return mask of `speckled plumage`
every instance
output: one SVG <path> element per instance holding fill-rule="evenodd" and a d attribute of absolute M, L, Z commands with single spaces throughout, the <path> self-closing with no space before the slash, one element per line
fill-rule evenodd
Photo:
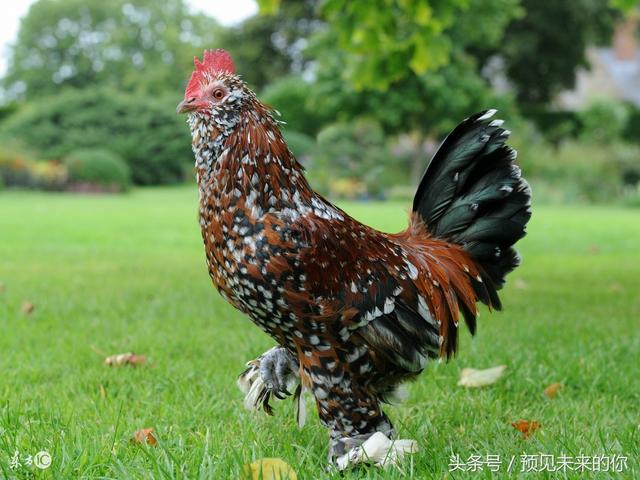
<path fill-rule="evenodd" d="M 224 298 L 245 314 L 297 360 L 301 384 L 314 394 L 321 421 L 329 428 L 332 439 L 330 457 L 337 458 L 379 430 L 391 438 L 394 429 L 380 406 L 399 384 L 420 374 L 428 359 L 451 355 L 455 350 L 460 312 L 474 331 L 477 300 L 499 307 L 489 267 L 469 253 L 484 237 L 463 238 L 454 244 L 449 238 L 465 230 L 450 228 L 437 237 L 432 233 L 442 225 L 444 213 L 432 218 L 428 195 L 418 198 L 407 230 L 397 234 L 382 233 L 362 224 L 313 191 L 304 176 L 303 169 L 285 143 L 271 109 L 261 104 L 231 68 L 206 70 L 206 61 L 192 78 L 180 110 L 190 112 L 188 123 L 192 134 L 200 196 L 200 222 L 210 277 Z M 460 133 L 478 127 L 477 142 L 486 142 L 486 156 L 497 155 L 488 150 L 493 141 L 501 149 L 508 132 L 479 114 Z M 526 184 L 514 169 L 507 187 L 528 197 Z M 434 158 L 434 178 L 445 170 Z M 501 167 L 510 151 L 503 151 L 496 164 Z M 509 238 L 502 246 L 508 252 L 514 241 Z M 464 211 L 476 212 L 480 207 L 472 203 Z M 459 171 L 449 179 L 458 182 Z M 509 269 L 500 267 L 502 276 Z"/>

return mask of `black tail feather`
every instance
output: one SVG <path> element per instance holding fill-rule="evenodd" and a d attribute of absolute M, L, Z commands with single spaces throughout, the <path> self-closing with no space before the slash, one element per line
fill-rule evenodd
<path fill-rule="evenodd" d="M 525 228 L 530 216 L 531 191 L 526 181 L 522 178 L 520 169 L 515 165 L 516 151 L 504 144 L 511 132 L 502 128 L 502 120 L 491 120 L 496 110 L 486 110 L 465 120 L 447 137 L 427 167 L 414 198 L 413 211 L 418 213 L 432 235 L 460 245 L 472 256 L 482 271 L 482 281 L 474 280 L 473 285 L 480 301 L 499 310 L 501 305 L 497 292 L 504 284 L 504 277 L 520 263 L 520 257 L 513 248 L 514 243 L 525 235 Z"/>

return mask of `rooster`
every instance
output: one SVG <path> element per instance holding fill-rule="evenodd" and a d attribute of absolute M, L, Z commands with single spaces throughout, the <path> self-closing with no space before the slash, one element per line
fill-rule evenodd
<path fill-rule="evenodd" d="M 530 188 L 515 163 L 516 152 L 504 143 L 510 134 L 490 109 L 467 118 L 448 136 L 430 162 L 416 192 L 407 230 L 394 234 L 382 233 L 357 221 L 310 188 L 303 169 L 285 143 L 272 108 L 265 106 L 238 76 L 230 56 L 225 50 L 205 51 L 203 60 L 194 59 L 195 67 L 176 112 L 188 113 L 199 191 L 199 216 L 209 273 L 220 294 L 274 339 L 278 345 L 250 363 L 238 382 L 247 394 L 247 404 L 270 411 L 269 398 L 284 398 L 298 381 L 296 396 L 301 409 L 300 390 L 313 394 L 321 422 L 330 430 L 329 461 L 341 469 L 361 461 L 401 457 L 404 452 L 416 450 L 414 442 L 394 440 L 394 427 L 382 408 L 402 383 L 417 377 L 431 359 L 451 357 L 456 352 L 459 318 L 475 333 L 478 301 L 497 311 L 502 306 L 497 292 L 520 260 L 512 245 L 523 236 L 530 216 Z"/>

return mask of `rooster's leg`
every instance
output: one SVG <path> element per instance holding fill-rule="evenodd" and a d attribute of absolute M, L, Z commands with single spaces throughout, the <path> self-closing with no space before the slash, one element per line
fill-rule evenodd
<path fill-rule="evenodd" d="M 239 377 L 237 383 L 239 387 L 245 394 L 245 406 L 251 410 L 263 408 L 269 415 L 272 411 L 269 401 L 271 396 L 282 399 L 291 394 L 291 390 L 297 382 L 299 374 L 297 361 L 295 357 L 288 349 L 281 347 L 274 347 L 252 361 L 247 362 L 247 368 Z"/>
<path fill-rule="evenodd" d="M 329 462 L 339 470 L 343 470 L 361 464 L 372 464 L 379 467 L 385 467 L 389 465 L 398 465 L 400 460 L 407 454 L 415 453 L 418 449 L 415 440 L 395 439 L 394 429 L 388 418 L 380 410 L 380 416 L 374 415 L 370 409 L 367 413 L 370 417 L 370 431 L 366 433 L 351 433 L 346 435 L 343 431 L 336 430 L 334 426 L 331 430 L 331 438 L 329 456 Z M 362 426 L 367 422 L 362 419 L 358 425 Z"/>
<path fill-rule="evenodd" d="M 382 410 L 380 396 L 373 388 L 371 382 L 359 372 L 368 371 L 372 368 L 367 350 L 353 345 L 344 345 L 344 348 L 351 352 L 349 360 L 344 353 L 321 352 L 326 355 L 301 356 L 305 380 L 311 384 L 310 388 L 316 400 L 321 422 L 330 430 L 329 463 L 340 470 L 362 463 L 368 463 L 382 467 L 396 463 L 407 453 L 411 453 L 417 450 L 417 444 L 411 440 L 393 440 L 395 433 L 392 423 Z M 344 356 L 346 361 L 340 361 L 340 355 Z"/>

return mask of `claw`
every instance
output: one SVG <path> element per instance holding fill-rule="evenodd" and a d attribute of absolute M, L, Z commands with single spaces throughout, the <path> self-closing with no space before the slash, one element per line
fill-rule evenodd
<path fill-rule="evenodd" d="M 274 347 L 256 359 L 247 363 L 247 368 L 239 377 L 237 382 L 239 387 L 245 394 L 245 405 L 249 410 L 262 409 L 269 415 L 273 414 L 273 409 L 269 402 L 271 398 L 282 400 L 292 395 L 288 387 L 294 385 L 298 376 L 298 365 L 294 356 L 287 349 L 280 347 Z M 299 393 L 295 398 L 299 407 L 301 402 Z"/>

